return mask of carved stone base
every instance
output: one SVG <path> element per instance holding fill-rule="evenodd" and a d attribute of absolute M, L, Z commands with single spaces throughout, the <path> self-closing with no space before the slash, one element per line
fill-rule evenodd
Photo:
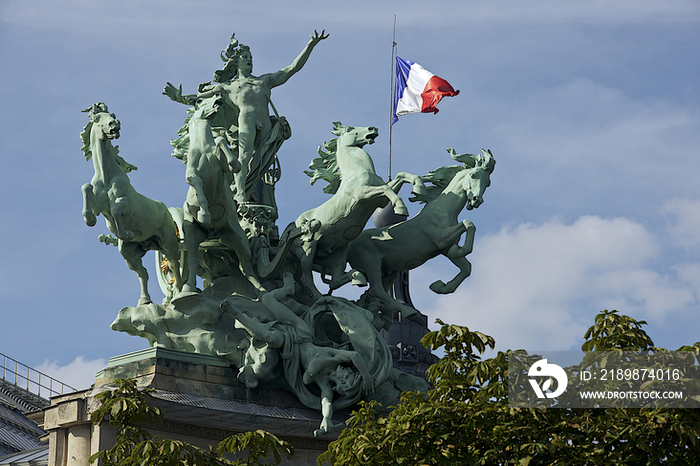
<path fill-rule="evenodd" d="M 283 465 L 316 465 L 316 459 L 339 434 L 339 430 L 332 434 L 317 438 L 312 435 L 321 423 L 321 413 L 303 406 L 291 393 L 278 388 L 248 389 L 237 381 L 235 369 L 227 366 L 218 358 L 160 348 L 153 348 L 110 359 L 108 366 L 97 374 L 96 383 L 93 389 L 53 398 L 51 406 L 35 418 L 42 428 L 49 432 L 49 466 L 89 466 L 89 455 L 113 446 L 115 433 L 108 425 L 92 426 L 89 413 L 94 409 L 94 396 L 117 378 L 134 377 L 141 386 L 154 388 L 155 405 L 163 411 L 165 418 L 163 424 L 147 428 L 152 434 L 182 440 L 201 447 L 215 446 L 224 438 L 234 433 L 264 429 L 293 444 L 295 449 L 294 457 Z M 342 423 L 347 417 L 347 411 L 339 411 L 334 416 L 334 423 Z"/>

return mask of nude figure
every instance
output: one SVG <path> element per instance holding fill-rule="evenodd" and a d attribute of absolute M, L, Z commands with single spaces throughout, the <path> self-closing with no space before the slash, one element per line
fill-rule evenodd
<path fill-rule="evenodd" d="M 335 426 L 331 420 L 334 408 L 343 408 L 358 401 L 362 395 L 369 394 L 375 390 L 375 383 L 362 356 L 356 351 L 316 345 L 313 342 L 313 330 L 306 321 L 298 316 L 282 302 L 293 294 L 295 284 L 292 274 L 284 274 L 284 286 L 262 295 L 261 300 L 277 321 L 272 325 L 264 325 L 255 317 L 245 313 L 226 300 L 221 305 L 221 310 L 235 317 L 238 322 L 235 326 L 246 329 L 254 338 L 266 343 L 271 353 L 280 348 L 288 354 L 282 357 L 286 360 L 284 370 L 287 381 L 302 403 L 312 408 L 322 410 L 323 419 L 320 428 L 315 431 L 315 435 L 331 432 Z M 273 365 L 277 364 L 277 357 L 260 357 L 260 349 L 251 345 L 255 353 L 250 355 L 250 364 L 240 369 L 239 379 L 252 389 L 257 385 L 258 381 L 264 382 L 273 372 Z M 314 383 L 320 388 L 320 397 L 312 394 L 305 386 Z M 337 299 L 329 296 L 321 299 L 316 305 L 323 305 L 325 301 Z M 334 403 L 334 392 L 343 396 L 342 401 Z"/>
<path fill-rule="evenodd" d="M 235 121 L 228 122 L 231 132 L 237 132 L 238 158 L 242 169 L 234 175 L 235 199 L 239 207 L 248 202 L 252 190 L 260 179 L 249 180 L 249 167 L 254 164 L 254 157 L 264 157 L 264 146 L 272 144 L 269 137 L 273 129 L 273 120 L 270 115 L 271 93 L 272 88 L 282 85 L 301 69 L 307 61 L 314 47 L 329 36 L 323 30 L 320 34 L 316 30 L 309 41 L 297 58 L 289 65 L 276 72 L 254 76 L 252 55 L 248 46 L 242 45 L 238 47 L 238 42 L 234 39 L 225 52 L 228 59 L 223 69 L 216 72 L 213 79 L 220 84 L 212 85 L 201 85 L 198 94 L 182 95 L 182 86 L 177 88 L 168 82 L 163 93 L 173 100 L 190 105 L 200 98 L 220 93 L 226 97 L 228 104 L 234 107 L 237 117 L 232 117 Z"/>

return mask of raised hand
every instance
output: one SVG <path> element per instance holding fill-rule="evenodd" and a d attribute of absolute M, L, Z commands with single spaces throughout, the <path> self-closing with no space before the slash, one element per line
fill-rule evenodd
<path fill-rule="evenodd" d="M 163 95 L 167 96 L 172 100 L 178 102 L 182 102 L 182 84 L 177 88 L 168 81 L 163 91 Z"/>
<path fill-rule="evenodd" d="M 309 36 L 311 37 L 311 42 L 310 40 L 311 45 L 315 46 L 317 44 L 322 40 L 323 40 L 329 37 L 329 34 L 324 34 L 326 30 L 322 30 L 320 34 L 315 30 L 313 35 Z"/>

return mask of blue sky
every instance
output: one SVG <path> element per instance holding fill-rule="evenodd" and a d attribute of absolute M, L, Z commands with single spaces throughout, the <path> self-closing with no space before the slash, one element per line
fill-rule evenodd
<path fill-rule="evenodd" d="M 120 309 L 138 300 L 138 282 L 115 248 L 98 243 L 97 235 L 108 232 L 101 217 L 93 229 L 82 223 L 80 187 L 92 178 L 92 165 L 83 158 L 78 135 L 88 120 L 81 110 L 102 100 L 121 121 L 120 154 L 139 169 L 129 176 L 136 190 L 169 206 L 182 206 L 185 194 L 184 165 L 169 155 L 186 110 L 160 93 L 168 80 L 191 93 L 221 65 L 219 54 L 232 34 L 251 47 L 256 75 L 281 69 L 297 56 L 315 28 L 331 34 L 318 46 L 302 71 L 272 93 L 274 105 L 289 120 L 294 135 L 280 149 L 283 173 L 277 192 L 282 228 L 300 213 L 321 204 L 328 197 L 303 174 L 319 144 L 331 138 L 332 121 L 380 128 L 380 137 L 368 149 L 381 176 L 387 175 L 392 26 L 396 13 L 398 54 L 447 79 L 461 94 L 440 103 L 440 114 L 403 116 L 393 129 L 393 170 L 422 174 L 451 162 L 446 147 L 469 153 L 490 147 L 498 163 L 482 207 L 466 215 L 477 225 L 472 274 L 452 296 L 437 296 L 427 288 L 434 279 L 450 279 L 457 271 L 447 260 L 436 258 L 411 274 L 412 296 L 417 307 L 429 316 L 494 335 L 499 349 L 577 350 L 596 313 L 607 307 L 650 322 L 647 329 L 657 345 L 673 349 L 700 340 L 700 182 L 700 5 L 695 1 L 434 1 L 428 9 L 423 2 L 235 1 L 3 1 L 0 5 L 0 217 L 0 352 L 83 388 L 110 357 L 146 347 L 147 341 L 108 329 Z M 159 297 L 152 255 L 146 256 L 154 298 Z M 358 295 L 350 287 L 339 294 Z"/>

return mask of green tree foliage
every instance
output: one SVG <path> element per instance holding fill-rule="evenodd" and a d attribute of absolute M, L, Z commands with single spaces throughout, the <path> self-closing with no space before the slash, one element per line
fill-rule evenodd
<path fill-rule="evenodd" d="M 92 413 L 91 420 L 95 425 L 106 421 L 116 429 L 116 445 L 110 449 L 98 452 L 90 457 L 91 464 L 99 459 L 104 466 L 206 466 L 280 465 L 282 453 L 289 460 L 293 454 L 293 447 L 288 443 L 267 432 L 261 430 L 236 434 L 225 439 L 219 444 L 217 450 L 205 450 L 182 441 L 163 438 L 159 436 L 152 437 L 145 426 L 158 424 L 164 418 L 161 410 L 148 402 L 153 401 L 150 388 L 138 388 L 135 379 L 119 379 L 114 381 L 117 388 L 100 393 L 96 397 L 102 404 L 100 408 Z M 234 461 L 222 457 L 226 452 L 238 455 L 241 459 Z M 266 458 L 271 451 L 274 459 L 270 462 L 260 462 Z"/>
<path fill-rule="evenodd" d="M 433 465 L 655 465 L 659 464 L 680 465 L 700 464 L 700 409 L 633 409 L 611 408 L 537 409 L 509 408 L 508 403 L 508 359 L 513 353 L 498 352 L 495 358 L 483 360 L 478 355 L 495 346 L 493 338 L 467 328 L 438 321 L 443 327 L 424 336 L 423 344 L 430 349 L 444 348 L 445 356 L 428 370 L 428 377 L 435 387 L 426 394 L 404 393 L 399 404 L 388 414 L 380 416 L 378 403 L 365 402 L 350 416 L 349 425 L 319 458 L 318 463 L 326 462 L 336 466 Z M 666 351 L 655 346 L 642 327 L 645 323 L 606 309 L 595 318 L 595 323 L 585 334 L 584 351 Z M 689 369 L 694 372 L 694 380 L 688 379 L 686 387 L 698 389 L 700 346 L 699 342 L 691 346 L 682 346 L 679 350 L 695 353 Z M 521 362 L 529 366 L 539 358 L 531 357 Z"/>

